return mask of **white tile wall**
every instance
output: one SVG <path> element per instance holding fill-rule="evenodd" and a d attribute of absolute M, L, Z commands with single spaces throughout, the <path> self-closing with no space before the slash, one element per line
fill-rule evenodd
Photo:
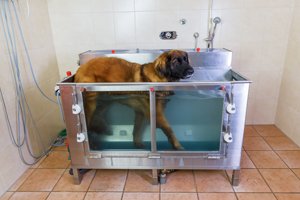
<path fill-rule="evenodd" d="M 134 43 L 136 42 L 135 27 L 135 14 L 132 12 L 127 12 L 125 13 L 121 12 L 119 13 L 115 13 L 115 17 L 114 15 L 115 21 L 115 33 L 116 43 Z"/>
<path fill-rule="evenodd" d="M 299 33 L 300 29 L 300 12 L 299 1 L 296 1 L 294 13 L 287 50 L 286 59 L 284 65 L 285 65 L 282 79 L 282 83 L 279 96 L 277 112 L 276 117 L 276 125 L 281 129 L 292 139 L 300 146 L 300 130 L 299 126 L 300 116 L 300 94 L 299 90 L 300 58 L 300 37 Z"/>
<path fill-rule="evenodd" d="M 193 33 L 199 32 L 199 47 L 204 48 L 207 44 L 203 41 L 207 36 L 208 0 L 116 0 L 112 1 L 102 0 L 87 0 L 83 3 L 79 0 L 73 0 L 74 4 L 68 8 L 68 12 L 64 12 L 56 0 L 48 0 L 50 17 L 61 77 L 63 77 L 66 70 L 76 71 L 77 54 L 89 49 L 164 48 L 194 48 L 194 42 Z M 233 68 L 241 71 L 255 81 L 251 86 L 251 91 L 249 101 L 249 110 L 246 123 L 274 123 L 280 84 L 294 5 L 299 5 L 298 0 L 267 0 L 263 1 L 257 0 L 218 0 L 214 2 L 212 15 L 221 17 L 222 21 L 217 30 L 215 41 L 215 47 L 233 49 Z M 159 39 L 159 33 L 166 30 L 176 30 L 179 37 L 173 41 L 163 41 Z M 264 85 L 269 74 L 275 77 L 268 80 L 273 87 Z M 182 25 L 178 22 L 183 18 L 187 20 L 187 25 Z M 266 105 L 260 102 L 271 102 Z M 92 12 L 84 12 L 88 10 Z"/>

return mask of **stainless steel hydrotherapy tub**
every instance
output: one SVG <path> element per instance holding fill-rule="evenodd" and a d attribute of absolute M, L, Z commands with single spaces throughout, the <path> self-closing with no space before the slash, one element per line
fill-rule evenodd
<path fill-rule="evenodd" d="M 73 83 L 73 75 L 58 83 L 60 90 L 69 143 L 72 167 L 76 183 L 80 183 L 80 177 L 79 169 L 152 169 L 154 182 L 158 181 L 157 169 L 183 169 L 234 170 L 232 181 L 234 185 L 238 184 L 246 108 L 250 81 L 231 69 L 232 52 L 225 49 L 215 49 L 211 51 L 196 52 L 192 50 L 187 50 L 191 64 L 196 72 L 190 79 L 178 82 L 154 83 Z M 132 133 L 134 126 L 134 113 L 131 108 L 117 102 L 123 98 L 132 98 L 132 95 L 119 95 L 119 92 L 142 92 L 144 96 L 137 96 L 133 98 L 147 98 L 150 103 L 150 121 L 146 122 L 143 137 L 144 147 L 136 147 L 132 140 Z M 85 92 L 96 92 L 101 94 L 97 103 L 108 106 L 105 113 L 99 114 L 99 119 L 105 118 L 109 128 L 109 133 L 95 133 L 89 129 L 86 120 L 84 104 L 84 96 Z M 95 57 L 103 56 L 120 57 L 130 61 L 142 64 L 152 61 L 165 50 L 118 50 L 114 51 L 90 51 L 80 54 L 80 65 Z M 156 128 L 156 92 L 170 91 L 174 94 L 166 97 L 165 116 L 185 150 L 180 151 L 172 149 L 166 137 L 160 129 Z"/>

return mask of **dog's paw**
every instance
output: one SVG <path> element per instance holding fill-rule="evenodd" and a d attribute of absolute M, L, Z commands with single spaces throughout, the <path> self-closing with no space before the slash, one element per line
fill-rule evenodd
<path fill-rule="evenodd" d="M 181 151 L 185 150 L 183 146 L 179 145 L 181 146 L 178 146 L 174 147 L 176 150 Z"/>
<path fill-rule="evenodd" d="M 185 150 L 183 146 L 179 143 L 178 144 L 174 144 L 173 147 L 174 149 L 180 151 Z"/>
<path fill-rule="evenodd" d="M 145 147 L 145 145 L 141 142 L 134 142 L 134 146 L 139 149 L 144 149 Z"/>

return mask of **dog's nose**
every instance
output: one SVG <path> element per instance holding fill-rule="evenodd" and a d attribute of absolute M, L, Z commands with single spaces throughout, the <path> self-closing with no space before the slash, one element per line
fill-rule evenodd
<path fill-rule="evenodd" d="M 191 75 L 194 73 L 194 69 L 193 68 L 189 68 L 186 70 L 186 74 Z"/>

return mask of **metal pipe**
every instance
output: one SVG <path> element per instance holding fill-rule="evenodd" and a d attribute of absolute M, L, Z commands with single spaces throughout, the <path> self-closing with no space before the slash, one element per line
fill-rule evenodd
<path fill-rule="evenodd" d="M 157 152 L 156 137 L 156 96 L 154 88 L 150 88 L 149 95 L 151 96 L 149 97 L 150 103 L 150 123 L 151 141 L 151 152 L 153 153 Z"/>
<path fill-rule="evenodd" d="M 213 0 L 209 0 L 208 15 L 208 35 L 209 37 L 211 33 L 209 32 L 211 32 L 212 20 L 212 12 L 213 4 Z"/>

